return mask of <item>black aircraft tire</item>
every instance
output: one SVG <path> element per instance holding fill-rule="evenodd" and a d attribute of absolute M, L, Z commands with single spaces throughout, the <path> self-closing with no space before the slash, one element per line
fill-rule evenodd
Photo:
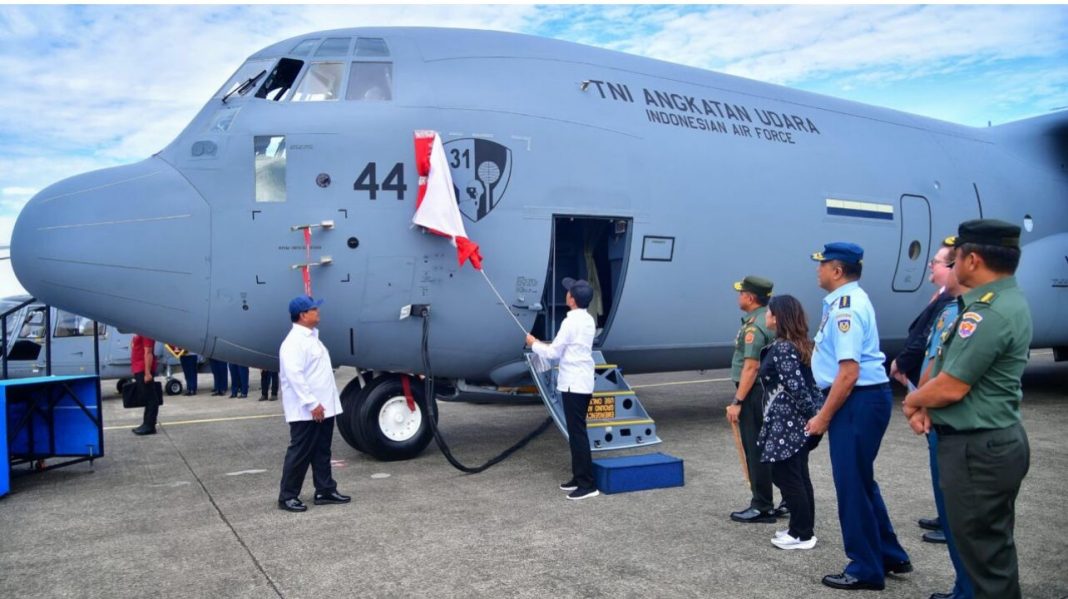
<path fill-rule="evenodd" d="M 167 379 L 164 386 L 166 394 L 171 396 L 178 395 L 182 392 L 183 388 L 183 384 L 179 380 L 171 378 L 173 379 Z"/>
<path fill-rule="evenodd" d="M 126 377 L 128 378 L 120 378 L 116 383 L 116 388 L 117 392 L 121 395 L 124 387 L 133 381 L 133 379 Z"/>
<path fill-rule="evenodd" d="M 386 461 L 410 460 L 420 454 L 432 440 L 432 433 L 426 417 L 427 412 L 422 383 L 417 379 L 411 380 L 411 390 L 417 406 L 414 417 L 408 409 L 400 377 L 391 375 L 378 377 L 361 393 L 358 409 L 352 421 L 354 432 L 363 444 L 365 452 L 379 460 Z M 384 430 L 381 421 L 387 422 L 389 430 Z"/>
<path fill-rule="evenodd" d="M 340 394 L 340 399 L 343 411 L 341 415 L 335 419 L 335 423 L 339 432 L 346 443 L 358 451 L 365 452 L 361 444 L 357 439 L 354 433 L 351 423 L 354 414 L 358 412 L 356 399 L 362 388 L 359 377 L 352 379 L 344 388 Z"/>

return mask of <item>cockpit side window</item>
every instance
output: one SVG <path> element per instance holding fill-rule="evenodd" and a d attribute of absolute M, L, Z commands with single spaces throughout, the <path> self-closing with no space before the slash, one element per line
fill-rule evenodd
<path fill-rule="evenodd" d="M 238 70 L 217 93 L 216 97 L 220 98 L 232 93 L 243 96 L 256 86 L 274 67 L 275 59 L 259 59 L 249 61 L 242 65 Z M 248 85 L 248 81 L 253 81 L 254 85 Z"/>
<path fill-rule="evenodd" d="M 344 64 L 340 62 L 313 62 L 306 71 L 305 75 L 293 95 L 292 101 L 326 101 L 337 100 L 340 96 L 341 83 L 344 73 Z"/>
<path fill-rule="evenodd" d="M 351 100 L 384 101 L 392 100 L 392 63 L 386 62 L 351 62 L 346 99 Z"/>
<path fill-rule="evenodd" d="M 292 87 L 303 65 L 303 61 L 286 58 L 282 58 L 257 92 L 255 97 L 276 101 L 282 100 Z"/>
<path fill-rule="evenodd" d="M 54 337 L 58 338 L 71 337 L 92 336 L 93 332 L 93 322 L 91 319 L 60 310 L 57 310 L 57 321 L 54 330 Z M 102 324 L 98 324 L 98 330 L 101 338 L 106 337 L 107 331 L 106 325 Z"/>
<path fill-rule="evenodd" d="M 256 202 L 284 202 L 286 198 L 286 161 L 285 136 L 275 135 L 254 136 L 255 198 Z"/>

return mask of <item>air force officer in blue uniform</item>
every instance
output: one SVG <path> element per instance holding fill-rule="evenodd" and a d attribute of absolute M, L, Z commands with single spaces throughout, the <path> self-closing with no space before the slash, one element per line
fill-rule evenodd
<path fill-rule="evenodd" d="M 823 300 L 821 321 L 815 340 L 812 369 L 816 383 L 825 391 L 827 401 L 806 427 L 810 434 L 821 434 L 828 430 L 831 461 L 844 547 L 849 562 L 843 573 L 824 576 L 822 583 L 833 588 L 851 590 L 865 589 L 883 590 L 887 573 L 899 574 L 913 570 L 908 556 L 897 540 L 874 476 L 874 463 L 892 412 L 892 397 L 884 366 L 885 356 L 880 350 L 875 314 L 869 297 L 858 285 L 862 270 L 863 248 L 851 243 L 829 243 L 811 257 L 820 263 L 817 271 L 820 287 L 829 292 Z"/>

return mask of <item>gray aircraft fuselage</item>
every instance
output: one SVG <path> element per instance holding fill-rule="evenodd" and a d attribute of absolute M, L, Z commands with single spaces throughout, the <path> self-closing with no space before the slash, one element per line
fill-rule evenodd
<path fill-rule="evenodd" d="M 430 352 L 435 376 L 505 384 L 522 372 L 523 337 L 477 272 L 459 265 L 449 242 L 410 227 L 418 186 L 412 132 L 435 129 L 444 143 L 468 235 L 481 246 L 487 273 L 524 326 L 545 338 L 563 315 L 562 276 L 597 276 L 605 304 L 598 344 L 608 358 L 630 372 L 711 368 L 728 363 L 741 315 L 731 283 L 750 273 L 771 278 L 777 293 L 799 296 L 815 324 L 822 296 L 809 255 L 831 240 L 853 241 L 866 248 L 862 284 L 874 302 L 884 346 L 892 351 L 933 293 L 926 266 L 942 239 L 968 218 L 996 217 L 1025 226 L 1019 280 L 1032 306 L 1036 347 L 1068 347 L 1068 112 L 987 128 L 971 128 L 707 71 L 565 42 L 499 32 L 412 28 L 358 28 L 303 35 L 258 51 L 167 148 L 140 163 L 75 176 L 40 191 L 24 208 L 13 231 L 12 260 L 19 280 L 30 293 L 47 303 L 230 362 L 276 368 L 278 346 L 290 326 L 286 303 L 304 290 L 299 265 L 330 256 L 332 263 L 310 268 L 314 296 L 323 298 L 321 333 L 335 363 L 388 372 L 421 372 L 419 319 L 397 319 L 405 304 L 431 304 Z M 294 226 L 334 221 L 331 229 L 313 228 L 310 253 Z"/>

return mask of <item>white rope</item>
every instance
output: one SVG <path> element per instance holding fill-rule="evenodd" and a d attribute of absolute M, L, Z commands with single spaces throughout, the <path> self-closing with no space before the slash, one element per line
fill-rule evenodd
<path fill-rule="evenodd" d="M 480 269 L 479 271 L 506 311 L 519 328 L 524 336 L 524 339 L 528 332 L 526 329 L 511 311 L 508 305 L 488 277 L 484 269 Z"/>

